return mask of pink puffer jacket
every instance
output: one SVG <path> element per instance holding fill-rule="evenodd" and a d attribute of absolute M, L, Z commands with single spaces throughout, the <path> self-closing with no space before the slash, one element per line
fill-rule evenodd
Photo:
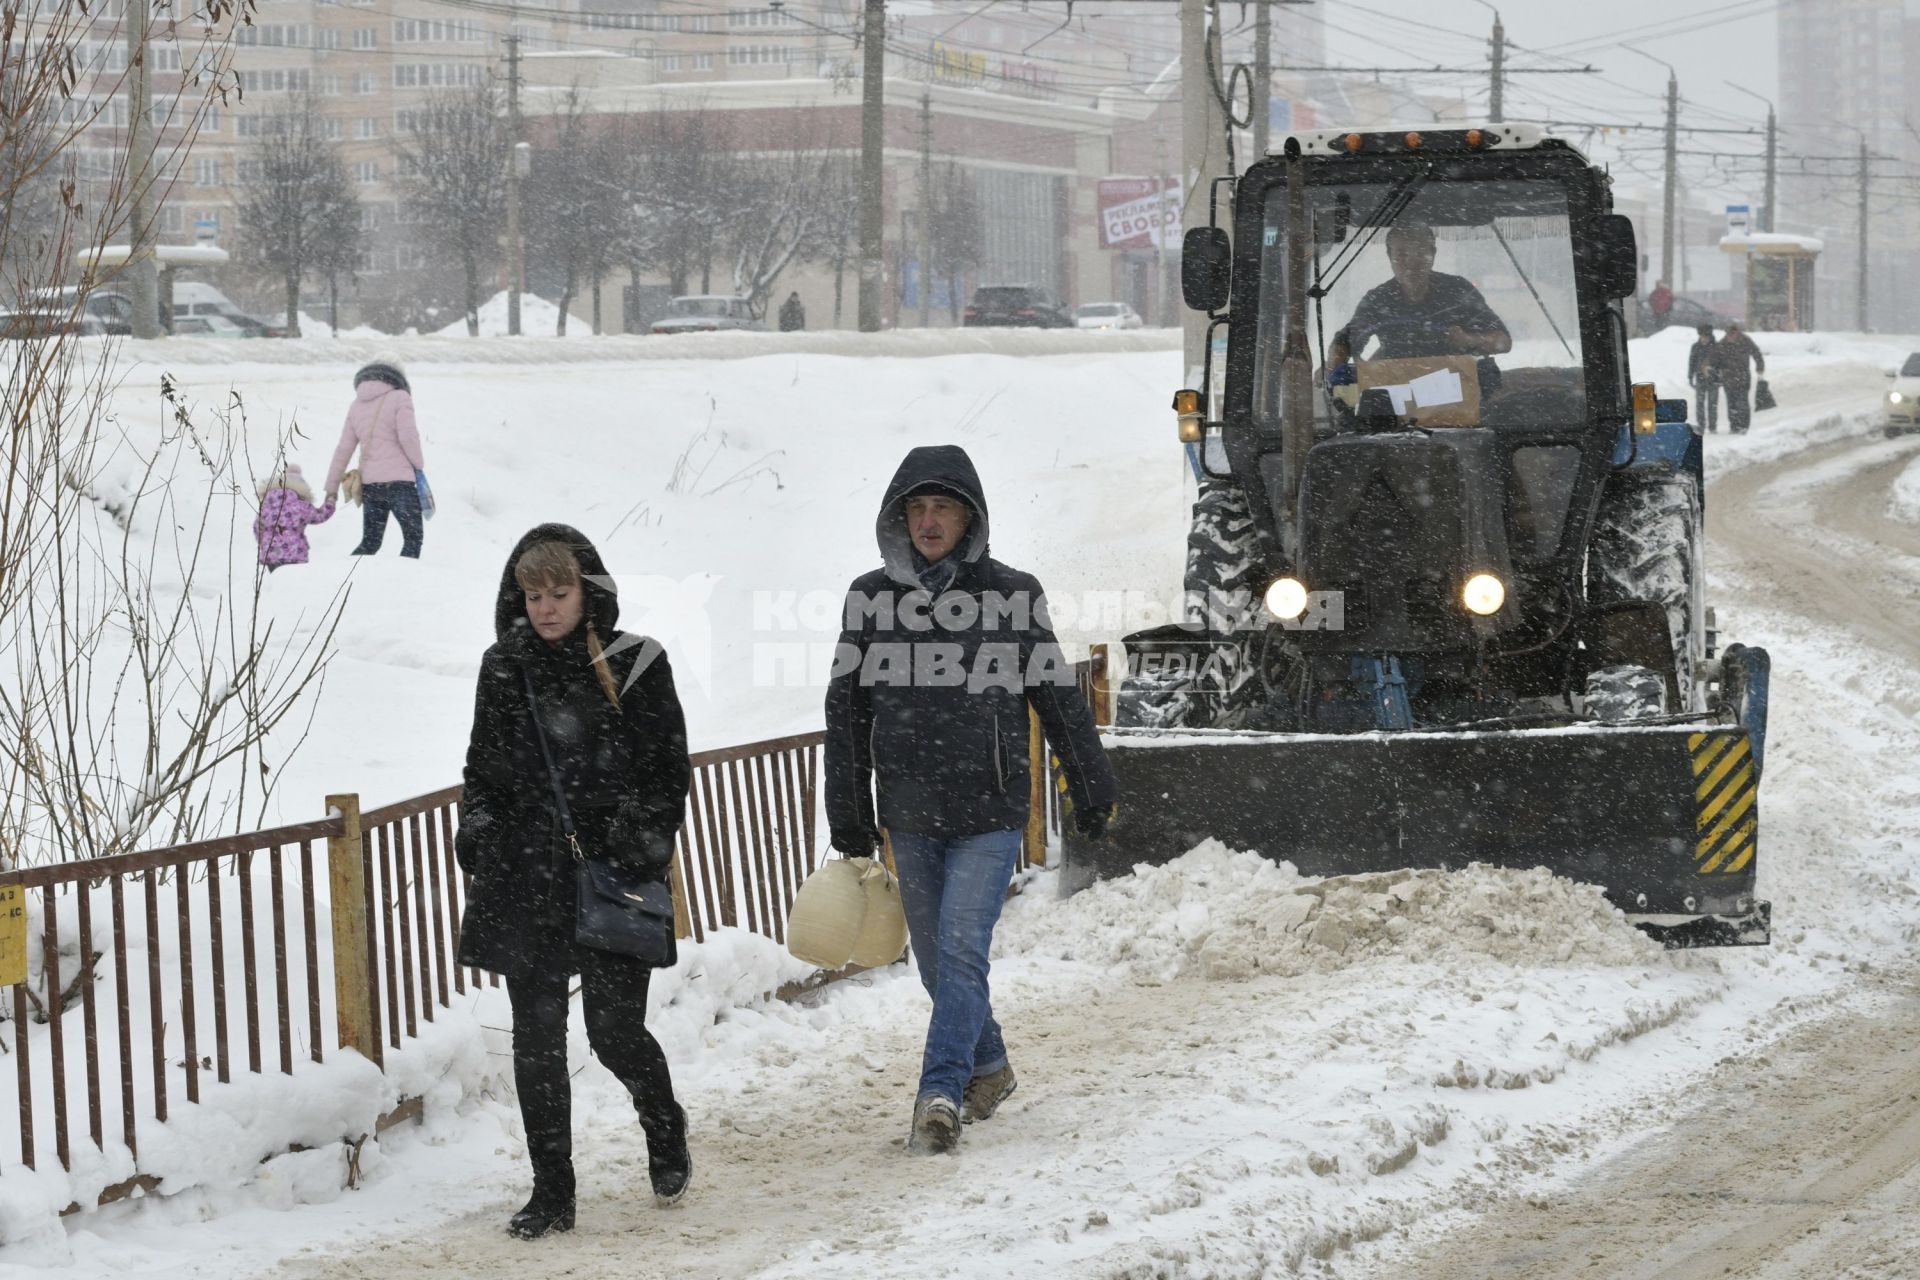
<path fill-rule="evenodd" d="M 410 394 L 375 378 L 360 383 L 327 475 L 325 493 L 336 493 L 356 447 L 360 452 L 361 483 L 413 482 L 415 469 L 425 469 Z"/>

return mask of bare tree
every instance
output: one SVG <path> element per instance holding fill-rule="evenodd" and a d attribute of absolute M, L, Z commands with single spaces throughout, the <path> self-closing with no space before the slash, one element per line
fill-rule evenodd
<path fill-rule="evenodd" d="M 340 278 L 356 279 L 360 256 L 365 240 L 362 205 L 350 188 L 342 188 L 323 200 L 317 219 L 316 234 L 310 269 L 326 281 L 328 292 L 328 324 L 336 337 L 338 333 L 338 295 Z"/>
<path fill-rule="evenodd" d="M 261 118 L 259 134 L 240 161 L 237 176 L 238 246 L 243 260 L 277 275 L 284 284 L 288 332 L 298 338 L 301 283 L 309 269 L 320 268 L 323 256 L 330 274 L 338 274 L 343 257 L 349 268 L 358 248 L 358 199 L 339 151 L 325 139 L 322 119 L 313 100 L 303 97 L 289 108 Z"/>
<path fill-rule="evenodd" d="M 512 146 L 501 116 L 499 93 L 491 81 L 483 80 L 472 87 L 435 96 L 412 118 L 409 143 L 401 148 L 403 186 L 430 255 L 458 263 L 464 275 L 466 319 L 470 336 L 478 336 L 482 269 L 495 262 L 506 215 L 506 170 Z"/>
<path fill-rule="evenodd" d="M 103 20 L 79 0 L 0 0 L 0 308 L 58 310 L 57 323 L 17 326 L 0 348 L 5 454 L 0 459 L 0 850 L 0 868 L 98 857 L 260 825 L 320 684 L 344 597 L 306 618 L 277 621 L 263 604 L 249 531 L 253 488 L 244 414 L 234 397 L 210 414 L 189 403 L 163 374 L 150 387 L 167 411 L 161 432 L 123 430 L 117 399 L 139 394 L 139 367 L 122 363 L 119 345 L 77 336 L 90 294 L 115 283 L 120 244 L 149 242 L 152 229 L 132 226 L 133 179 L 107 110 L 127 89 L 124 63 L 101 56 Z M 236 11 L 221 0 L 202 0 L 198 71 L 154 95 L 162 175 L 188 150 L 208 108 L 230 92 L 225 43 Z"/>
<path fill-rule="evenodd" d="M 643 117 L 630 135 L 632 161 L 623 181 L 630 194 L 630 212 L 621 247 L 627 259 L 652 264 L 667 274 L 673 294 L 687 294 L 695 267 L 699 268 L 703 293 L 711 289 L 711 267 L 715 248 L 740 210 L 737 198 L 738 168 L 732 157 L 732 134 L 729 122 L 697 101 L 663 106 Z"/>
<path fill-rule="evenodd" d="M 839 154 L 829 146 L 798 142 L 783 151 L 740 158 L 734 205 L 736 213 L 726 231 L 733 258 L 733 288 L 757 312 L 762 309 L 780 275 L 792 261 L 829 255 L 840 223 L 830 181 Z"/>
<path fill-rule="evenodd" d="M 967 272 L 978 268 L 983 256 L 981 211 L 971 177 L 955 163 L 948 162 L 934 189 L 929 229 L 930 261 L 925 287 L 930 288 L 936 272 L 948 282 L 949 305 L 952 321 L 956 326 L 960 320 L 962 281 Z"/>

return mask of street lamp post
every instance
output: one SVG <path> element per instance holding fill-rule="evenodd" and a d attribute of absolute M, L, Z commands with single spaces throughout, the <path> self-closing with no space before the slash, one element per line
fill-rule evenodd
<path fill-rule="evenodd" d="M 1674 222 L 1676 207 L 1677 167 L 1677 116 L 1678 102 L 1677 71 L 1671 63 L 1634 46 L 1623 44 L 1622 48 L 1665 66 L 1669 72 L 1665 134 L 1665 171 L 1660 279 L 1671 282 L 1675 239 Z"/>
<path fill-rule="evenodd" d="M 1757 221 L 1759 230 L 1765 232 L 1775 232 L 1777 128 L 1775 110 L 1772 101 L 1762 95 L 1730 81 L 1723 81 L 1728 87 L 1763 102 L 1768 106 L 1763 204 Z"/>

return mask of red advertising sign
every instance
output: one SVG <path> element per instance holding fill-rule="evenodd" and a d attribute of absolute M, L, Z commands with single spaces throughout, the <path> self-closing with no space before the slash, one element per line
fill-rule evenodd
<path fill-rule="evenodd" d="M 1159 234 L 1159 248 L 1178 249 L 1182 239 L 1181 185 L 1178 179 L 1130 178 L 1105 178 L 1097 181 L 1097 199 L 1100 221 L 1100 247 L 1106 249 L 1151 249 L 1156 247 L 1155 232 Z"/>

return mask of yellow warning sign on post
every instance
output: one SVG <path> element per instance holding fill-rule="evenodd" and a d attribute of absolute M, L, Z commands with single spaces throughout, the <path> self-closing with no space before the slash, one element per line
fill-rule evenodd
<path fill-rule="evenodd" d="M 0 886 L 0 988 L 24 983 L 28 976 L 27 956 L 28 920 L 24 898 L 18 885 Z"/>

